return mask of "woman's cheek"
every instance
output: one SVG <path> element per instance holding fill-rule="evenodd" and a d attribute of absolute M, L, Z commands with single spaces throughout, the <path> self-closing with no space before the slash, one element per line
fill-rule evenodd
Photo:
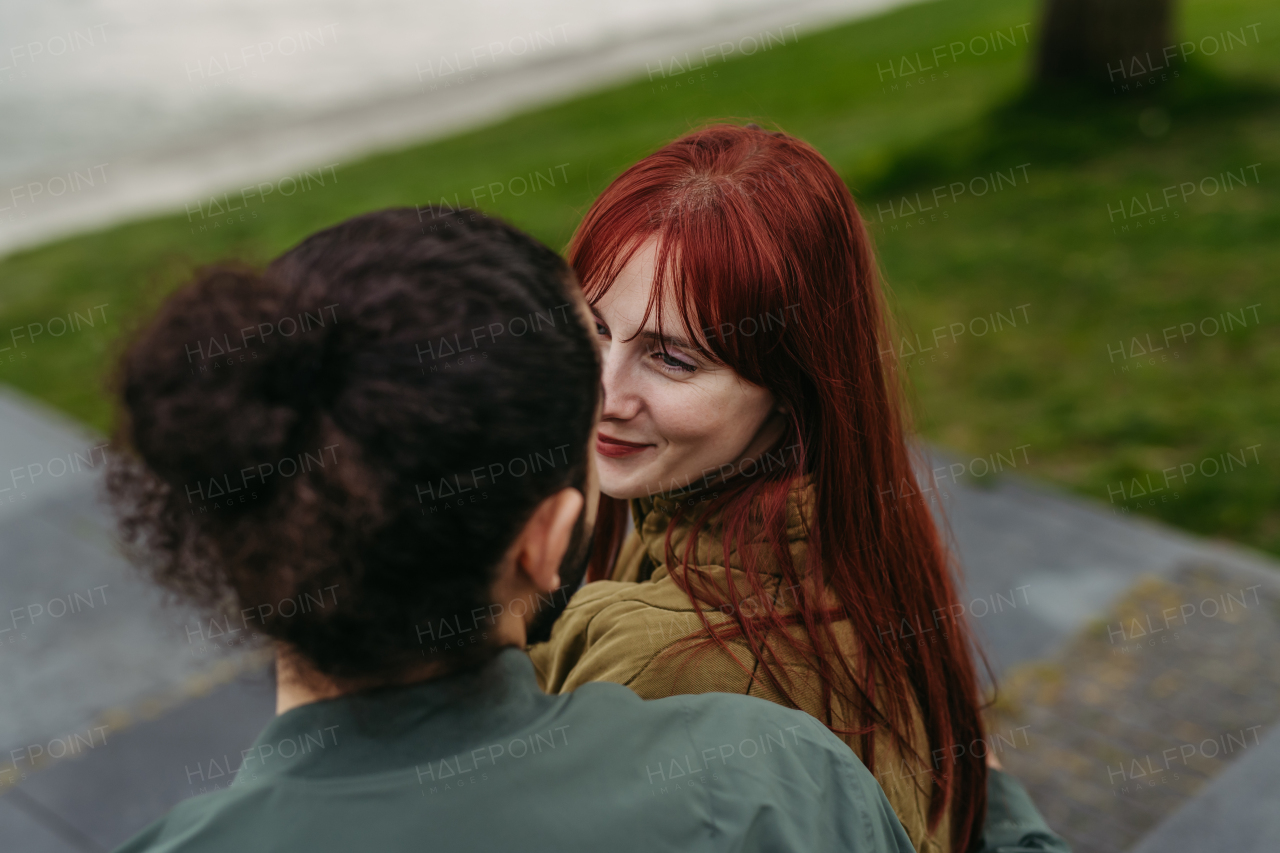
<path fill-rule="evenodd" d="M 720 431 L 717 416 L 721 409 L 722 403 L 695 388 L 683 387 L 664 394 L 658 404 L 651 408 L 656 426 L 664 439 L 670 444 L 688 448 L 716 435 Z"/>

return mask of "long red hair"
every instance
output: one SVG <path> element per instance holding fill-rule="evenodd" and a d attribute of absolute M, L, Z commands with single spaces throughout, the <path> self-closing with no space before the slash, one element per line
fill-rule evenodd
<path fill-rule="evenodd" d="M 709 354 L 752 383 L 768 388 L 791 416 L 784 464 L 716 486 L 719 494 L 701 513 L 678 561 L 667 539 L 668 569 L 690 598 L 733 615 L 716 630 L 700 615 L 712 642 L 727 650 L 726 639 L 743 637 L 772 685 L 793 704 L 793 675 L 771 649 L 785 643 L 819 674 L 827 724 L 840 734 L 862 736 L 868 768 L 875 774 L 872 733 L 883 726 L 902 750 L 910 749 L 914 707 L 922 717 L 931 755 L 949 759 L 927 762 L 934 780 L 928 818 L 931 832 L 950 803 L 953 851 L 967 851 L 980 840 L 986 805 L 986 762 L 968 747 L 982 737 L 980 694 L 969 633 L 959 614 L 951 560 L 915 476 L 902 388 L 892 359 L 881 358 L 892 346 L 870 240 L 849 190 L 821 155 L 802 140 L 750 126 L 714 125 L 683 136 L 627 169 L 598 196 L 573 237 L 567 254 L 589 301 L 598 301 L 639 247 L 656 238 L 658 278 L 647 310 L 661 319 L 663 299 L 674 298 L 689 340 L 705 340 Z M 763 543 L 797 596 L 795 610 L 745 608 L 689 575 L 689 560 L 705 518 L 719 514 L 726 559 L 736 549 L 750 586 L 743 596 L 768 601 L 758 572 L 760 551 L 744 543 Z M 812 478 L 815 500 L 808 523 L 808 566 L 792 566 L 786 528 L 788 491 L 804 473 Z M 626 502 L 604 497 L 589 578 L 606 577 L 616 559 L 626 521 Z M 853 704 L 865 725 L 852 731 L 835 728 L 832 701 L 836 693 Z M 860 643 L 856 662 L 838 653 L 833 624 L 847 621 Z M 905 626 L 939 627 L 932 643 L 885 643 Z M 770 326 L 770 334 L 746 333 L 758 324 Z M 786 628 L 803 623 L 804 639 Z M 738 595 L 726 570 L 730 599 Z M 958 760 L 953 745 L 966 746 Z"/>

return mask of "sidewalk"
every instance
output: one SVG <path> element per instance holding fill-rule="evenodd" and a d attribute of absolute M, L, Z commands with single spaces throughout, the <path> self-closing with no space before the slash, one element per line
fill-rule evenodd
<path fill-rule="evenodd" d="M 217 746 L 231 749 L 249 743 L 272 713 L 275 697 L 269 689 L 245 703 L 245 668 L 261 670 L 261 662 L 192 640 L 187 631 L 195 620 L 181 608 L 166 607 L 159 593 L 116 552 L 111 516 L 98 500 L 106 439 L 0 385 L 0 513 L 0 684 L 0 832 L 4 849 L 36 851 L 108 850 L 174 803 L 183 779 L 181 757 Z"/>
<path fill-rule="evenodd" d="M 131 158 L 112 157 L 110 181 L 92 192 L 70 195 L 0 229 L 0 255 L 82 231 L 104 227 L 132 218 L 181 211 L 195 199 L 341 160 L 348 162 L 373 153 L 441 138 L 581 93 L 644 77 L 654 69 L 688 65 L 686 54 L 697 62 L 705 49 L 769 32 L 789 43 L 798 35 L 873 14 L 916 0 L 793 0 L 749 14 L 711 21 L 700 27 L 676 27 L 618 43 L 556 54 L 508 68 L 498 68 L 462 85 L 423 83 L 420 89 L 354 104 L 340 110 L 225 127 L 221 133 L 202 133 L 182 146 L 132 152 Z"/>

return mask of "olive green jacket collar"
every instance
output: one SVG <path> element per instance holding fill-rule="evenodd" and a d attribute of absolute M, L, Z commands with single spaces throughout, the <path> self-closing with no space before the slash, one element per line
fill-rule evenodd
<path fill-rule="evenodd" d="M 652 579 L 656 580 L 667 574 L 666 557 L 667 532 L 671 528 L 671 549 L 678 560 L 681 556 L 691 529 L 702 513 L 702 508 L 720 493 L 713 487 L 690 492 L 679 492 L 635 498 L 629 501 L 631 516 L 645 556 L 653 567 Z M 812 513 L 816 498 L 812 475 L 807 474 L 794 480 L 787 493 L 786 528 L 789 548 L 794 558 L 803 555 L 809 535 Z M 726 561 L 723 551 L 721 513 L 717 512 L 707 518 L 692 563 L 698 565 L 724 565 Z M 747 545 L 760 547 L 769 541 L 767 531 L 760 530 L 755 538 L 746 543 L 738 543 L 736 551 Z M 772 560 L 761 560 L 759 570 L 767 574 L 781 574 L 783 569 Z M 728 566 L 742 568 L 737 552 L 728 555 Z M 682 508 L 684 513 L 672 529 L 671 522 Z M 803 560 L 796 568 L 803 569 Z"/>

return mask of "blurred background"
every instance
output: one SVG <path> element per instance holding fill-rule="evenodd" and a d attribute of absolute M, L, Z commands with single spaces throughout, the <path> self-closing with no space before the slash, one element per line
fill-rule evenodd
<path fill-rule="evenodd" d="M 118 555 L 97 488 L 113 418 L 105 385 L 121 336 L 199 264 L 230 256 L 260 264 L 315 230 L 371 208 L 429 203 L 495 212 L 561 250 L 593 198 L 625 167 L 681 133 L 714 119 L 752 120 L 808 139 L 847 180 L 874 238 L 897 329 L 891 358 L 910 380 L 922 447 L 939 483 L 936 504 L 965 570 L 965 605 L 992 663 L 991 746 L 1077 851 L 1275 850 L 1280 836 L 1280 740 L 1269 736 L 1280 709 L 1280 488 L 1280 349 L 1276 301 L 1280 279 L 1280 7 L 1266 0 L 797 0 L 683 0 L 488 2 L 58 0 L 0 7 L 0 686 L 0 848 L 27 851 L 108 851 L 181 799 L 225 784 L 274 706 L 264 659 L 230 634 L 159 598 Z"/>

